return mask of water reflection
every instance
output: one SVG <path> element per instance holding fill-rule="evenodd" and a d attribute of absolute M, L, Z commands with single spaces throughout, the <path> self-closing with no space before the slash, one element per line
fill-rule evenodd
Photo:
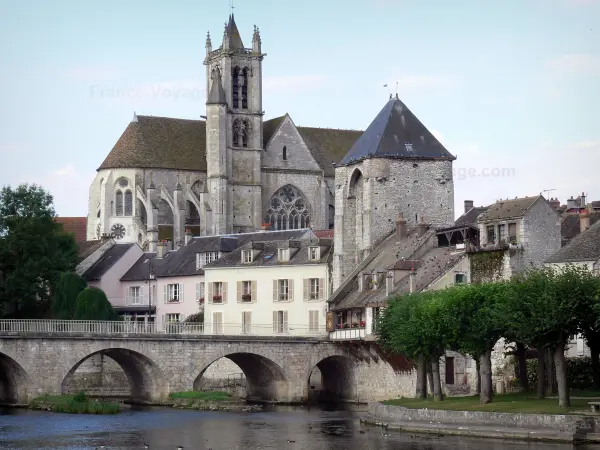
<path fill-rule="evenodd" d="M 164 408 L 133 408 L 117 416 L 94 416 L 54 414 L 27 410 L 0 410 L 0 449 L 43 449 L 86 450 L 105 445 L 107 449 L 142 449 L 144 443 L 148 443 L 151 449 L 175 450 L 179 444 L 187 449 L 235 450 L 239 449 L 256 450 L 261 449 L 322 450 L 390 450 L 394 449 L 419 450 L 571 450 L 573 446 L 560 444 L 512 442 L 508 441 L 429 436 L 393 432 L 385 433 L 379 428 L 361 425 L 359 421 L 360 412 L 349 410 L 344 411 L 318 408 L 273 407 L 262 413 L 243 414 L 189 411 Z M 599 446 L 582 446 L 577 449 L 600 449 Z"/>

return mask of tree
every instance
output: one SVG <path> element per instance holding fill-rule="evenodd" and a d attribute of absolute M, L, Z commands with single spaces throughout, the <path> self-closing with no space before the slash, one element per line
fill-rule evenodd
<path fill-rule="evenodd" d="M 70 320 L 74 318 L 77 297 L 87 286 L 87 282 L 81 277 L 75 273 L 66 272 L 61 275 L 56 294 L 53 296 L 52 315 L 53 319 Z"/>
<path fill-rule="evenodd" d="M 205 312 L 201 311 L 200 312 L 190 315 L 186 318 L 185 322 L 190 323 L 204 323 L 204 313 Z"/>
<path fill-rule="evenodd" d="M 52 196 L 39 186 L 23 184 L 14 189 L 4 186 L 0 192 L 0 315 L 13 318 L 34 318 L 47 317 L 50 312 L 50 301 L 56 290 L 62 272 L 73 271 L 77 263 L 77 247 L 72 235 L 64 234 L 60 224 L 56 223 Z"/>
<path fill-rule="evenodd" d="M 87 287 L 78 294 L 76 301 L 75 312 L 73 318 L 75 320 L 116 321 L 122 319 L 115 311 L 102 290 L 95 287 Z"/>
<path fill-rule="evenodd" d="M 493 393 L 492 378 L 491 353 L 496 343 L 503 335 L 506 329 L 504 317 L 500 312 L 499 306 L 504 301 L 506 285 L 500 282 L 484 284 L 457 286 L 437 292 L 440 300 L 444 306 L 446 319 L 451 330 L 448 344 L 456 350 L 471 355 L 478 363 L 478 369 L 480 381 L 480 403 L 485 404 L 491 402 Z"/>

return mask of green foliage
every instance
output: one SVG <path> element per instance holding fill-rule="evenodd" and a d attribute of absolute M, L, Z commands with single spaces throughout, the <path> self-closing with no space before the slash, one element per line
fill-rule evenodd
<path fill-rule="evenodd" d="M 473 284 L 478 284 L 486 282 L 491 282 L 500 279 L 502 274 L 504 259 L 504 251 L 488 251 L 484 252 L 473 253 L 470 257 L 471 280 Z"/>
<path fill-rule="evenodd" d="M 43 318 L 50 315 L 51 301 L 59 283 L 61 273 L 74 270 L 77 262 L 77 247 L 72 235 L 63 233 L 59 224 L 54 221 L 55 215 L 52 196 L 36 185 L 23 184 L 14 189 L 4 186 L 0 192 L 0 316 L 11 318 Z"/>
<path fill-rule="evenodd" d="M 184 391 L 182 392 L 173 392 L 169 394 L 169 399 L 186 399 L 208 401 L 222 401 L 231 400 L 233 397 L 228 392 L 220 391 Z"/>
<path fill-rule="evenodd" d="M 28 406 L 32 409 L 38 409 L 55 412 L 78 414 L 115 414 L 120 412 L 120 404 L 101 400 L 94 400 L 87 398 L 82 392 L 75 395 L 44 395 L 33 399 Z"/>
<path fill-rule="evenodd" d="M 75 312 L 75 308 L 77 297 L 87 286 L 87 282 L 77 274 L 69 272 L 66 272 L 61 275 L 57 291 L 54 297 L 53 302 L 52 314 L 54 319 L 67 320 L 73 319 Z"/>
<path fill-rule="evenodd" d="M 88 287 L 79 293 L 76 300 L 75 312 L 73 318 L 75 320 L 87 320 L 110 321 L 121 320 L 120 316 L 116 313 L 107 298 L 105 294 L 101 289 L 93 287 Z"/>
<path fill-rule="evenodd" d="M 575 357 L 571 358 L 566 358 L 567 366 L 567 376 L 569 388 L 585 390 L 594 388 L 592 372 L 592 365 L 591 358 L 587 357 Z M 537 360 L 533 359 L 529 359 L 527 362 L 527 371 L 530 383 L 535 384 L 537 383 Z"/>
<path fill-rule="evenodd" d="M 204 314 L 203 312 L 199 312 L 188 316 L 185 321 L 185 322 L 190 323 L 204 323 Z"/>

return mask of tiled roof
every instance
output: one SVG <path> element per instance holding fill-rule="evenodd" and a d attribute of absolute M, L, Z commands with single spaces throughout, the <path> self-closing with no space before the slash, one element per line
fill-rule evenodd
<path fill-rule="evenodd" d="M 563 247 L 556 253 L 546 260 L 547 263 L 564 263 L 571 262 L 594 261 L 600 259 L 600 221 L 589 227 L 590 228 L 574 237 L 570 243 Z"/>
<path fill-rule="evenodd" d="M 450 247 L 434 247 L 429 250 L 420 262 L 420 267 L 415 272 L 415 288 L 417 292 L 423 290 L 454 266 L 462 259 L 466 257 L 465 252 L 458 252 L 454 249 Z M 358 308 L 366 306 L 385 306 L 388 300 L 386 293 L 385 281 L 375 290 L 369 289 L 361 291 L 355 290 L 348 295 L 331 309 L 335 310 L 340 310 L 352 308 Z M 407 275 L 396 282 L 392 291 L 389 297 L 406 294 L 410 292 L 410 276 Z"/>
<path fill-rule="evenodd" d="M 193 120 L 148 116 L 137 116 L 126 129 L 102 164 L 98 169 L 121 168 L 153 168 L 206 171 L 206 123 L 202 120 Z"/>
<path fill-rule="evenodd" d="M 277 117 L 267 120 L 263 122 L 263 148 L 267 148 L 266 147 L 271 138 L 275 133 L 277 129 L 285 117 L 285 115 Z"/>
<path fill-rule="evenodd" d="M 203 274 L 205 270 L 196 268 L 196 253 L 215 252 L 229 253 L 250 241 L 261 241 L 271 239 L 299 239 L 314 236 L 310 229 L 248 233 L 217 236 L 195 237 L 186 245 L 175 251 L 167 252 L 163 258 L 156 258 L 156 253 L 144 253 L 132 267 L 121 277 L 121 281 L 140 281 L 149 279 L 150 264 L 156 277 L 190 276 Z"/>
<path fill-rule="evenodd" d="M 480 219 L 481 222 L 522 217 L 527 211 L 538 199 L 543 198 L 543 197 L 539 195 L 537 196 L 527 197 L 498 201 L 490 206 Z"/>
<path fill-rule="evenodd" d="M 284 265 L 288 266 L 293 265 L 320 264 L 328 262 L 333 247 L 330 241 L 325 251 L 320 254 L 321 258 L 317 261 L 313 261 L 309 260 L 309 256 L 308 247 L 318 245 L 319 241 L 315 239 L 303 239 L 297 241 L 301 244 L 299 248 L 290 248 L 290 256 L 289 261 L 278 261 L 278 248 L 288 248 L 289 240 L 276 240 L 262 241 L 263 247 L 255 257 L 251 263 L 242 263 L 241 256 L 242 251 L 251 248 L 252 243 L 248 242 L 241 247 L 213 262 L 207 265 L 206 269 L 214 268 L 237 267 L 273 266 Z"/>
<path fill-rule="evenodd" d="M 221 77 L 219 69 L 215 73 L 216 80 L 213 80 L 210 92 L 207 98 L 206 105 L 213 104 L 227 105 L 226 95 L 223 89 Z"/>
<path fill-rule="evenodd" d="M 77 243 L 84 242 L 87 240 L 87 217 L 56 217 L 55 220 L 56 222 L 61 224 L 64 232 L 71 233 L 73 234 Z"/>
<path fill-rule="evenodd" d="M 88 269 L 82 276 L 87 281 L 99 281 L 105 273 L 135 244 L 129 243 L 127 244 L 116 244 L 106 251 L 99 260 Z"/>
<path fill-rule="evenodd" d="M 81 262 L 82 261 L 89 256 L 95 251 L 101 247 L 105 243 L 101 240 L 95 240 L 93 241 L 81 241 L 77 243 L 78 247 L 78 256 Z"/>
<path fill-rule="evenodd" d="M 485 213 L 489 207 L 474 207 L 459 217 L 455 222 L 455 226 L 462 226 L 466 225 L 477 224 L 477 217 L 481 214 Z"/>
<path fill-rule="evenodd" d="M 317 230 L 313 231 L 313 232 L 317 238 L 324 238 L 333 239 L 334 237 L 334 229 L 328 229 L 326 230 Z"/>
<path fill-rule="evenodd" d="M 580 234 L 580 218 L 579 214 L 575 213 L 576 214 L 567 213 L 562 216 L 561 221 L 561 229 L 562 245 L 563 247 L 569 243 L 573 238 Z M 594 224 L 600 220 L 600 212 L 593 212 L 589 214 L 590 226 Z"/>
<path fill-rule="evenodd" d="M 305 127 L 297 127 L 300 134 L 316 160 L 322 168 L 326 177 L 335 177 L 335 172 L 334 163 L 339 164 L 347 153 L 363 132 L 358 130 L 351 130 Z"/>
<path fill-rule="evenodd" d="M 364 132 L 339 163 L 343 165 L 352 164 L 367 158 L 404 158 L 445 159 L 452 160 L 457 159 L 450 153 L 444 147 L 406 106 L 397 96 L 390 99 Z"/>
<path fill-rule="evenodd" d="M 390 270 L 415 270 L 419 268 L 421 266 L 422 262 L 421 260 L 409 260 L 403 259 L 405 260 L 397 260 L 394 264 L 389 267 Z"/>

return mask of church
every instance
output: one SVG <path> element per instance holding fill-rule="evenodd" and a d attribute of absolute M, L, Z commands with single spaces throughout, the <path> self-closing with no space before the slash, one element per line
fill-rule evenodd
<path fill-rule="evenodd" d="M 365 131 L 296 126 L 289 114 L 264 121 L 262 63 L 264 56 L 259 29 L 255 25 L 250 47 L 245 46 L 232 13 L 225 27 L 222 42 L 215 50 L 209 33 L 206 39 L 206 114 L 199 120 L 135 115 L 99 168 L 89 191 L 87 240 L 93 240 L 109 234 L 119 242 L 136 242 L 150 252 L 156 251 L 158 241 L 168 240 L 174 249 L 182 245 L 186 231 L 198 236 L 251 232 L 256 230 L 329 229 L 336 225 L 334 267 L 338 267 L 337 282 L 349 274 L 351 267 L 373 248 L 373 244 L 395 227 L 395 220 L 401 213 L 411 225 L 423 220 L 435 225 L 453 224 L 453 196 L 452 163 L 455 159 L 397 97 L 390 99 Z"/>

